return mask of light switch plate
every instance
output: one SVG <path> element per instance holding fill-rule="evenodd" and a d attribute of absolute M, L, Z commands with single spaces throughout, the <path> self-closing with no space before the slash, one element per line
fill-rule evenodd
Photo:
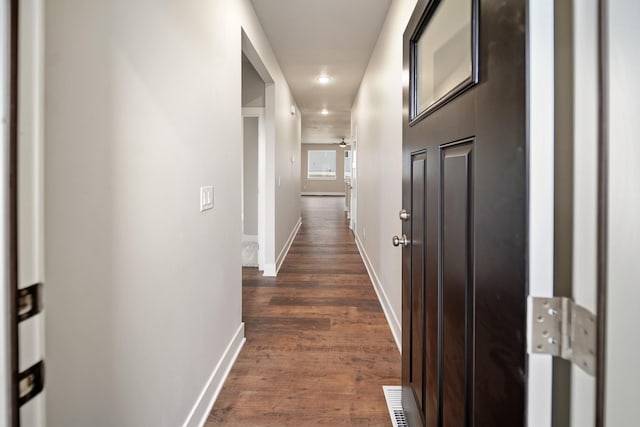
<path fill-rule="evenodd" d="M 213 209 L 214 205 L 214 190 L 212 186 L 204 186 L 200 188 L 200 211 L 202 212 L 208 210 Z"/>

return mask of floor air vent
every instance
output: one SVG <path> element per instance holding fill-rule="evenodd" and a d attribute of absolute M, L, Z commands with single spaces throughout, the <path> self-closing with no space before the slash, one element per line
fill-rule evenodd
<path fill-rule="evenodd" d="M 404 411 L 402 405 L 401 386 L 383 386 L 383 389 L 389 412 L 392 423 L 394 427 L 407 427 L 408 425 L 406 420 Z"/>

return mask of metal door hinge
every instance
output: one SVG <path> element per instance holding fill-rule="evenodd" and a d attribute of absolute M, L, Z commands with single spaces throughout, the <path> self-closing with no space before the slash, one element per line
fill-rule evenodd
<path fill-rule="evenodd" d="M 41 303 L 42 302 L 41 293 L 42 283 L 38 283 L 25 288 L 19 289 L 17 293 L 17 315 L 19 323 L 41 312 Z"/>
<path fill-rule="evenodd" d="M 44 384 L 44 365 L 41 360 L 34 365 L 19 374 L 18 385 L 19 406 L 21 406 L 37 395 L 43 390 Z"/>
<path fill-rule="evenodd" d="M 596 315 L 585 308 L 574 303 L 571 299 L 564 297 L 529 297 L 529 322 L 528 353 L 533 354 L 548 354 L 568 360 L 577 365 L 587 373 L 595 376 L 596 358 Z"/>

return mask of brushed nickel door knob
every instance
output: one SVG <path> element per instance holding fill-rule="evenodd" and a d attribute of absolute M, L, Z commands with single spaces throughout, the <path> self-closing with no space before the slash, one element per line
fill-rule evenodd
<path fill-rule="evenodd" d="M 396 247 L 402 245 L 406 247 L 409 246 L 409 241 L 406 235 L 404 234 L 400 237 L 396 236 L 398 235 L 393 236 L 392 241 L 393 245 Z"/>

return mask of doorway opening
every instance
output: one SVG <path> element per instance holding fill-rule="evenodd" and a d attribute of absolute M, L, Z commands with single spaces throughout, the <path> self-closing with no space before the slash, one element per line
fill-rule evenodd
<path fill-rule="evenodd" d="M 356 125 L 353 132 L 352 131 L 353 139 L 350 145 L 350 156 L 349 160 L 350 164 L 349 197 L 349 228 L 356 234 L 357 204 L 357 134 L 358 134 Z"/>
<path fill-rule="evenodd" d="M 259 107 L 253 108 L 244 107 L 242 111 L 243 119 L 243 150 L 242 173 L 242 195 L 241 199 L 242 209 L 242 267 L 258 267 L 264 271 L 264 254 L 259 245 L 260 238 L 264 233 L 264 226 L 263 215 L 260 215 L 259 203 L 260 195 L 260 183 L 259 178 L 263 173 L 263 166 L 260 160 L 264 155 L 264 108 Z"/>
<path fill-rule="evenodd" d="M 242 35 L 242 92 L 243 152 L 241 184 L 242 232 L 242 266 L 256 266 L 266 276 L 275 276 L 277 271 L 275 252 L 275 137 L 275 91 L 274 82 L 267 69 L 248 37 L 243 30 Z"/>

